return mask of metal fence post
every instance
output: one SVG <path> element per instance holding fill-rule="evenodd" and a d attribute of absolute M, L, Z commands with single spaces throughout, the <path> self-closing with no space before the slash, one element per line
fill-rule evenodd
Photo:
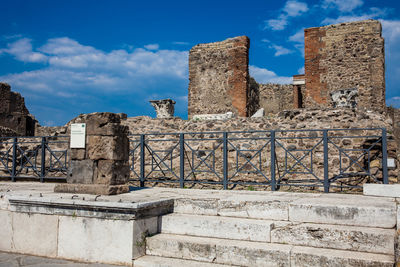
<path fill-rule="evenodd" d="M 270 167 L 271 175 L 271 189 L 272 191 L 276 191 L 276 182 L 275 163 L 276 159 L 275 156 L 275 131 L 271 131 L 270 133 L 271 155 L 271 169 Z"/>
<path fill-rule="evenodd" d="M 228 134 L 229 133 L 225 132 L 223 134 L 223 187 L 225 191 L 227 189 L 228 179 Z"/>
<path fill-rule="evenodd" d="M 144 187 L 145 185 L 145 136 L 146 135 L 142 134 L 140 136 L 140 187 Z"/>
<path fill-rule="evenodd" d="M 44 137 L 42 137 L 41 146 L 41 165 L 40 182 L 44 183 L 44 178 L 46 173 L 45 173 L 46 155 L 46 138 Z"/>
<path fill-rule="evenodd" d="M 324 191 L 325 193 L 329 193 L 329 189 L 330 185 L 329 181 L 328 156 L 328 130 L 323 130 L 323 142 L 324 160 Z"/>
<path fill-rule="evenodd" d="M 383 182 L 384 184 L 388 184 L 389 183 L 388 178 L 387 158 L 387 132 L 386 128 L 383 128 L 382 131 L 382 166 L 383 178 Z"/>
<path fill-rule="evenodd" d="M 185 173 L 184 168 L 184 158 L 185 154 L 184 151 L 185 147 L 184 140 L 184 134 L 182 133 L 181 132 L 179 137 L 180 147 L 180 187 L 183 188 L 184 188 L 184 178 Z"/>
<path fill-rule="evenodd" d="M 12 182 L 14 182 L 16 181 L 16 165 L 17 149 L 17 138 L 13 138 L 13 146 L 12 163 L 12 174 L 11 172 L 12 178 L 11 176 Z"/>

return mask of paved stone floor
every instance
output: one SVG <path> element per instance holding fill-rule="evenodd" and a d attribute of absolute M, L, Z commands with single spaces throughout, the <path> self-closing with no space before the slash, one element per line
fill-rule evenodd
<path fill-rule="evenodd" d="M 50 267 L 54 266 L 67 267 L 117 267 L 116 265 L 112 265 L 83 263 L 65 260 L 45 258 L 46 257 L 41 257 L 26 255 L 11 253 L 0 252 L 0 267 Z"/>

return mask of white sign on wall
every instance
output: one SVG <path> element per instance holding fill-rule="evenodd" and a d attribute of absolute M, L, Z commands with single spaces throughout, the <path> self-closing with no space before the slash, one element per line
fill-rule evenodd
<path fill-rule="evenodd" d="M 86 130 L 86 124 L 84 123 L 78 123 L 74 124 L 71 124 L 70 144 L 70 148 L 85 148 Z"/>

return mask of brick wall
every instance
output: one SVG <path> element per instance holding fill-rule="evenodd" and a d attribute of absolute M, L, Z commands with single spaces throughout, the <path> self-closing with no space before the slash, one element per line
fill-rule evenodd
<path fill-rule="evenodd" d="M 265 114 L 276 113 L 285 110 L 290 110 L 294 108 L 293 85 L 289 84 L 259 84 L 259 90 L 260 108 L 264 108 Z"/>
<path fill-rule="evenodd" d="M 382 28 L 380 22 L 371 20 L 357 22 L 345 23 L 316 28 L 310 28 L 305 30 L 305 66 L 306 88 L 304 103 L 306 107 L 322 107 L 327 105 L 331 105 L 330 98 L 330 92 L 336 91 L 342 89 L 356 88 L 358 91 L 357 107 L 382 111 L 385 109 L 385 79 L 384 72 L 385 68 L 384 53 L 384 41 L 381 35 Z"/>
<path fill-rule="evenodd" d="M 248 88 L 249 79 L 248 64 L 249 47 L 250 43 L 249 38 L 245 36 L 240 36 L 220 42 L 196 45 L 190 50 L 189 59 L 189 77 L 188 108 L 188 113 L 189 119 L 192 115 L 199 114 L 208 114 L 225 113 L 230 111 L 240 116 L 247 116 Z"/>

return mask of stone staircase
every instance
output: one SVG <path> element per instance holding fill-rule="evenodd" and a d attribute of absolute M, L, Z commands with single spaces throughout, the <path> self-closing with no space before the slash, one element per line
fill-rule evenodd
<path fill-rule="evenodd" d="M 237 193 L 230 195 L 223 193 L 209 197 L 175 199 L 174 213 L 162 216 L 160 220 L 160 233 L 146 239 L 146 255 L 134 261 L 134 267 L 205 266 L 354 266 L 393 266 L 395 261 L 396 216 L 397 210 L 394 199 L 369 197 L 357 195 L 319 194 L 296 194 L 271 192 L 267 194 L 251 194 Z"/>

